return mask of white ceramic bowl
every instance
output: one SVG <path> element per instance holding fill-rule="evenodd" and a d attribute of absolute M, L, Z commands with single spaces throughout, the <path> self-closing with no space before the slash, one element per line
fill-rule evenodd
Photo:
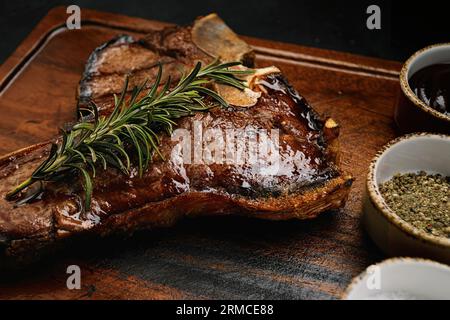
<path fill-rule="evenodd" d="M 450 298 L 450 267 L 433 261 L 420 259 L 402 258 L 394 258 L 375 265 L 371 266 L 364 272 L 353 280 L 344 294 L 343 299 L 353 300 L 449 300 Z"/>
<path fill-rule="evenodd" d="M 428 258 L 450 264 L 450 239 L 431 235 L 414 227 L 403 220 L 387 206 L 379 190 L 379 185 L 390 179 L 396 174 L 423 171 L 430 173 L 439 173 L 445 176 L 450 176 L 450 136 L 445 135 L 420 133 L 408 135 L 397 139 L 385 146 L 377 155 L 371 164 L 367 180 L 366 193 L 363 202 L 363 214 L 362 221 L 367 231 L 373 240 L 382 251 L 389 256 L 411 256 Z"/>

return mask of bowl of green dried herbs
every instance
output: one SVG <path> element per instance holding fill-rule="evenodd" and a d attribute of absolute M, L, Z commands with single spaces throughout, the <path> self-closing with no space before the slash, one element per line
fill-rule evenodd
<path fill-rule="evenodd" d="M 387 144 L 376 156 L 370 166 L 363 205 L 363 223 L 368 233 L 380 249 L 389 256 L 412 256 L 429 258 L 450 264 L 450 136 L 437 134 L 419 133 L 401 137 Z"/>

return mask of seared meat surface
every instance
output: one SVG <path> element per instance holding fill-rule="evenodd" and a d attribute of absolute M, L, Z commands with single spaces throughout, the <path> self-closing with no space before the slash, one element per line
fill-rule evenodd
<path fill-rule="evenodd" d="M 184 216 L 239 214 L 259 218 L 278 220 L 314 218 L 323 211 L 340 208 L 344 205 L 353 179 L 338 168 L 338 126 L 330 119 L 322 119 L 290 85 L 280 72 L 272 72 L 261 76 L 258 80 L 259 97 L 256 104 L 250 107 L 231 106 L 227 108 L 218 107 L 178 120 L 177 132 L 202 133 L 204 139 L 208 132 L 214 132 L 215 137 L 224 135 L 223 143 L 228 141 L 227 132 L 249 132 L 249 128 L 270 134 L 276 131 L 276 148 L 278 157 L 274 163 L 271 153 L 260 154 L 257 162 L 237 161 L 237 151 L 227 159 L 227 151 L 211 162 L 211 156 L 218 156 L 218 148 L 207 154 L 204 150 L 196 160 L 192 149 L 186 154 L 180 139 L 161 132 L 160 150 L 165 160 L 155 156 L 148 170 L 140 178 L 134 168 L 128 177 L 115 169 L 98 170 L 94 183 L 92 206 L 89 211 L 83 210 L 83 190 L 79 180 L 47 183 L 41 197 L 30 203 L 18 206 L 13 202 L 5 200 L 5 194 L 30 175 L 49 153 L 49 143 L 29 147 L 0 159 L 0 264 L 4 266 L 33 260 L 65 240 L 82 235 L 103 235 L 171 225 Z M 196 61 L 211 62 L 217 57 L 200 49 L 192 39 L 203 35 L 195 26 L 184 28 L 171 28 L 153 33 L 140 40 L 134 41 L 128 37 L 120 37 L 100 47 L 91 56 L 80 84 L 78 101 L 81 106 L 92 99 L 98 102 L 102 113 L 107 113 L 112 109 L 111 94 L 120 92 L 126 74 L 130 74 L 132 84 L 140 84 L 145 77 L 155 78 L 158 62 L 164 63 L 164 79 L 180 77 L 179 69 L 190 69 Z M 225 59 L 239 59 L 251 66 L 253 55 L 248 46 L 236 40 L 236 48 L 228 47 Z M 222 39 L 216 35 L 214 41 L 223 42 L 230 37 L 228 29 Z M 207 16 L 207 26 L 211 27 L 209 19 L 223 23 L 215 16 Z M 188 145 L 193 145 L 195 137 L 190 135 Z M 234 136 L 235 145 L 243 140 Z M 200 140 L 204 148 L 208 141 Z"/>

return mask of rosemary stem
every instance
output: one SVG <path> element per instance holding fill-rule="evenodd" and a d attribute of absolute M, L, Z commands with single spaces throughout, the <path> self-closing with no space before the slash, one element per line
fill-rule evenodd
<path fill-rule="evenodd" d="M 35 180 L 31 177 L 19 184 L 17 187 L 6 194 L 6 199 L 10 199 L 20 192 L 21 191 L 35 182 Z"/>
<path fill-rule="evenodd" d="M 49 172 L 51 172 L 58 169 L 63 165 L 67 158 L 68 157 L 64 155 L 59 157 L 58 157 L 52 165 L 48 167 L 46 171 Z"/>

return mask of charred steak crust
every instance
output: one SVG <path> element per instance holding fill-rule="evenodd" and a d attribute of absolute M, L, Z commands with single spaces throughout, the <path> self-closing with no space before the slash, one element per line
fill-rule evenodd
<path fill-rule="evenodd" d="M 199 122 L 203 130 L 214 129 L 243 129 L 249 126 L 264 130 L 279 129 L 280 172 L 276 175 L 265 175 L 250 165 L 206 163 L 197 164 L 187 163 L 177 158 L 177 142 L 169 136 L 162 133 L 160 150 L 167 160 L 156 159 L 142 178 L 137 177 L 134 170 L 128 178 L 114 169 L 99 172 L 95 180 L 92 208 L 89 212 L 82 211 L 81 185 L 78 181 L 70 185 L 64 182 L 48 184 L 40 200 L 18 207 L 4 199 L 6 192 L 29 175 L 48 153 L 50 143 L 44 143 L 17 151 L 0 159 L 0 268 L 26 264 L 53 250 L 67 240 L 89 235 L 97 236 L 172 225 L 183 216 L 222 215 L 235 214 L 271 220 L 310 219 L 324 211 L 341 208 L 345 204 L 353 179 L 338 168 L 338 141 L 339 127 L 330 119 L 322 119 L 308 103 L 288 82 L 282 74 L 269 74 L 258 81 L 264 90 L 256 105 L 249 108 L 214 108 L 207 112 L 180 119 L 178 128 L 192 131 L 194 125 Z M 209 62 L 214 59 L 193 44 L 190 34 L 191 27 L 182 28 L 177 27 L 154 32 L 137 41 L 127 36 L 121 36 L 96 49 L 89 59 L 79 87 L 79 103 L 85 103 L 90 99 L 100 101 L 101 113 L 108 113 L 112 107 L 110 96 L 115 89 L 109 86 L 111 79 L 123 81 L 125 75 L 143 72 L 151 77 L 154 64 L 163 59 L 168 67 L 165 75 L 173 75 L 180 66 L 188 68 L 196 61 Z"/>
<path fill-rule="evenodd" d="M 198 60 L 207 65 L 215 59 L 202 51 L 191 41 L 190 27 L 169 27 L 159 31 L 152 31 L 141 39 L 135 40 L 132 36 L 122 35 L 96 48 L 89 58 L 78 89 L 78 104 L 81 108 L 91 101 L 101 102 L 105 99 L 109 102 L 112 95 L 120 93 L 125 81 L 125 77 L 129 76 L 130 90 L 136 85 L 140 85 L 147 79 L 154 79 L 157 73 L 159 64 L 164 65 L 163 84 L 170 74 L 172 83 L 176 83 L 182 74 L 192 68 Z"/>
<path fill-rule="evenodd" d="M 94 67 L 99 60 L 103 51 L 109 47 L 113 46 L 117 46 L 121 44 L 129 44 L 135 42 L 135 40 L 132 36 L 126 35 L 120 35 L 96 48 L 90 55 L 86 64 L 85 69 L 83 73 L 82 78 L 79 84 L 77 96 L 79 104 L 85 104 L 89 103 L 92 99 L 92 93 L 90 90 L 89 82 L 93 77 L 95 73 Z"/>

